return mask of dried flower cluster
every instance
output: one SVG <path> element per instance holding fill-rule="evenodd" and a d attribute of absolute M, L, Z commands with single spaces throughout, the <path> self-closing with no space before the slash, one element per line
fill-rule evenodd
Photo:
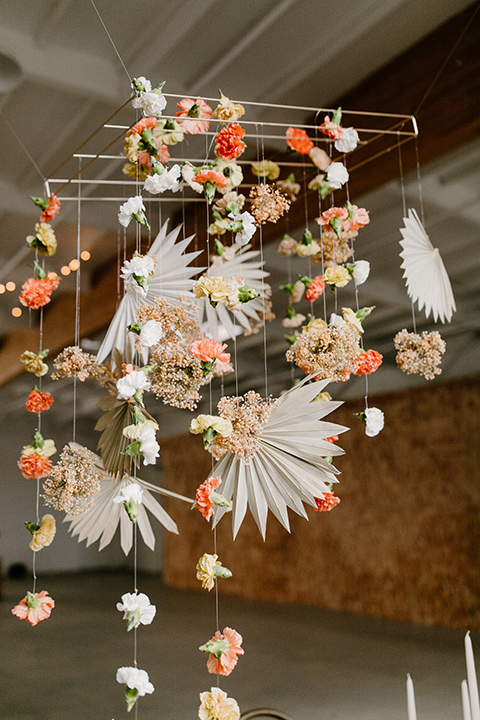
<path fill-rule="evenodd" d="M 275 223 L 290 209 L 291 201 L 277 189 L 267 184 L 259 184 L 251 189 L 249 194 L 252 199 L 250 210 L 255 219 L 257 225 L 261 225 L 270 222 Z"/>
<path fill-rule="evenodd" d="M 311 257 L 314 262 L 321 263 L 323 256 L 323 261 L 326 267 L 337 264 L 339 265 L 347 261 L 353 255 L 350 243 L 351 239 L 358 236 L 358 231 L 352 231 L 348 232 L 342 231 L 340 239 L 332 230 L 324 229 L 321 234 L 321 239 L 316 241 L 320 243 L 321 252 Z"/>
<path fill-rule="evenodd" d="M 357 365 L 357 358 L 360 352 L 359 340 L 360 335 L 357 329 L 349 323 L 339 325 L 322 323 L 317 321 L 319 325 L 311 327 L 308 331 L 298 336 L 295 342 L 286 352 L 286 357 L 289 362 L 293 362 L 308 374 L 313 374 L 319 379 L 325 379 L 329 378 L 333 381 L 345 381 L 349 380 L 351 373 L 355 372 Z"/>
<path fill-rule="evenodd" d="M 55 465 L 49 477 L 44 481 L 43 486 L 45 504 L 59 510 L 67 512 L 71 515 L 78 515 L 89 509 L 93 504 L 94 496 L 100 491 L 100 481 L 103 477 L 102 472 L 96 467 L 94 454 L 84 447 L 78 447 L 73 449 L 66 445 L 61 453 L 59 462 Z"/>
<path fill-rule="evenodd" d="M 64 349 L 56 358 L 53 364 L 56 371 L 51 376 L 53 380 L 57 380 L 68 377 L 75 377 L 80 381 L 84 381 L 88 378 L 100 379 L 108 374 L 108 370 L 105 366 L 97 364 L 95 355 L 84 352 L 79 346 L 71 346 Z"/>
<path fill-rule="evenodd" d="M 212 451 L 215 457 L 220 457 L 227 451 L 235 454 L 237 458 L 245 463 L 249 462 L 259 444 L 263 426 L 268 420 L 276 401 L 269 398 L 265 400 L 257 393 L 249 390 L 244 396 L 229 396 L 221 398 L 217 406 L 218 414 L 232 423 L 233 431 L 228 437 L 216 436 Z"/>
<path fill-rule="evenodd" d="M 442 357 L 446 349 L 446 343 L 441 337 L 440 333 L 436 331 L 430 332 L 422 332 L 422 334 L 410 333 L 404 328 L 394 336 L 394 344 L 397 351 L 396 363 L 399 368 L 408 374 L 419 374 L 424 376 L 428 380 L 432 380 L 437 375 L 441 374 L 441 370 L 440 365 Z"/>

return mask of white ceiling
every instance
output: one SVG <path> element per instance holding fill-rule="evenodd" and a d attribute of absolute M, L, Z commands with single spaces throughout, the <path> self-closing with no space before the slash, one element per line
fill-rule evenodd
<path fill-rule="evenodd" d="M 318 0 L 187 0 L 174 3 L 144 0 L 136 2 L 97 0 L 96 5 L 131 76 L 145 75 L 155 83 L 166 80 L 165 92 L 217 96 L 219 87 L 234 99 L 324 107 L 470 4 L 472 0 L 339 0 L 335 3 Z M 129 80 L 89 0 L 0 0 L 0 52 L 17 61 L 22 70 L 21 82 L 12 91 L 0 93 L 0 110 L 45 176 L 130 96 Z M 480 221 L 479 176 L 480 142 L 422 169 L 422 186 L 427 229 L 443 257 L 452 281 L 459 311 L 443 332 L 448 345 L 442 379 L 479 371 L 480 255 L 478 248 Z M 402 215 L 401 183 L 395 180 L 363 198 L 361 203 L 371 211 L 371 224 L 361 232 L 355 252 L 372 263 L 372 277 L 362 289 L 361 304 L 377 304 L 377 310 L 366 322 L 367 344 L 385 354 L 385 366 L 370 380 L 373 393 L 423 382 L 404 375 L 394 367 L 392 337 L 399 328 L 411 326 L 411 315 L 401 276 L 398 241 Z M 41 177 L 1 116 L 2 160 L 0 171 L 0 281 L 14 280 L 19 287 L 28 275 L 23 239 L 31 232 L 38 213 L 26 196 L 43 194 Z M 108 229 L 116 232 L 116 211 L 92 202 L 84 211 L 85 235 L 92 250 L 92 263 L 85 265 L 82 282 L 88 286 L 90 273 L 116 253 L 116 245 L 99 247 Z M 291 372 L 283 358 L 282 329 L 278 320 L 267 327 L 271 392 L 278 392 L 288 384 Z M 255 349 L 264 339 L 256 335 L 243 343 L 245 355 L 239 357 L 239 381 L 244 391 L 262 380 L 263 366 Z M 62 245 L 56 258 L 59 266 L 75 255 L 75 209 L 72 203 L 62 211 Z M 10 312 L 17 300 L 16 292 L 0 295 L 1 333 L 28 325 L 28 318 L 13 319 Z M 285 281 L 285 262 L 271 245 L 266 252 L 267 269 L 272 273 L 272 284 Z M 421 76 L 412 81 L 412 104 L 404 112 L 410 113 L 433 78 Z M 337 396 L 363 395 L 362 380 L 338 386 Z M 418 184 L 415 177 L 407 178 L 407 204 L 418 207 Z M 118 163 L 101 169 L 104 176 L 120 177 Z M 269 119 L 270 115 L 249 109 L 249 119 Z M 65 291 L 73 288 L 73 278 L 62 282 Z M 420 329 L 434 326 L 418 317 Z M 280 315 L 284 299 L 280 294 L 277 309 Z"/>

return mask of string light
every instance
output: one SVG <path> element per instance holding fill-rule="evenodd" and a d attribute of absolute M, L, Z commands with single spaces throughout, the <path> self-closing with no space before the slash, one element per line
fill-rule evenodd
<path fill-rule="evenodd" d="M 80 256 L 83 261 L 88 261 L 92 255 L 86 250 L 82 252 Z"/>
<path fill-rule="evenodd" d="M 5 286 L 7 291 L 13 292 L 16 288 L 16 284 L 12 281 L 8 281 Z"/>
<path fill-rule="evenodd" d="M 65 265 L 60 269 L 61 274 L 65 276 L 68 276 L 71 272 L 71 270 L 69 266 Z"/>
<path fill-rule="evenodd" d="M 22 309 L 19 307 L 13 307 L 11 311 L 12 316 L 16 317 L 20 317 L 22 314 Z"/>
<path fill-rule="evenodd" d="M 0 284 L 0 294 L 4 294 L 6 290 L 5 286 L 4 284 Z"/>
<path fill-rule="evenodd" d="M 71 260 L 68 266 L 72 272 L 78 270 L 80 263 L 78 259 L 74 259 L 72 260 Z"/>

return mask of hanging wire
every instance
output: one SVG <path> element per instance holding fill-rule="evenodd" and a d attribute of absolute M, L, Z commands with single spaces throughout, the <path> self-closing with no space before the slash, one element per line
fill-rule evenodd
<path fill-rule="evenodd" d="M 123 60 L 122 59 L 118 50 L 104 22 L 102 17 L 95 4 L 94 0 L 90 0 L 90 1 L 107 36 L 121 64 L 131 84 L 132 79 Z"/>
<path fill-rule="evenodd" d="M 402 201 L 403 217 L 406 218 L 407 214 L 406 195 L 405 182 L 401 149 L 401 144 L 399 140 L 398 147 L 398 156 L 400 177 L 400 181 Z M 415 310 L 413 298 L 410 298 L 411 303 L 412 319 L 414 333 L 417 333 Z M 419 174 L 418 157 L 417 155 L 417 177 L 419 178 Z M 423 202 L 421 202 L 421 207 L 422 221 L 423 223 Z M 419 179 L 419 192 L 421 199 L 421 184 Z"/>
<path fill-rule="evenodd" d="M 2 110 L 0 113 L 2 115 L 3 119 L 8 126 L 20 146 L 29 159 L 32 165 L 35 169 L 42 180 L 43 185 L 47 182 L 45 176 L 40 169 L 38 165 L 19 136 L 15 129 L 6 117 Z"/>

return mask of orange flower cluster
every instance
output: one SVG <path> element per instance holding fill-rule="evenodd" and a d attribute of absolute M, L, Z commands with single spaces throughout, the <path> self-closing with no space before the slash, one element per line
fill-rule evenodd
<path fill-rule="evenodd" d="M 40 222 L 48 223 L 56 217 L 60 209 L 61 204 L 57 197 L 53 194 L 48 197 L 48 205 L 42 213 L 40 217 Z"/>
<path fill-rule="evenodd" d="M 12 609 L 11 613 L 20 619 L 25 619 L 33 626 L 50 616 L 52 610 L 55 606 L 55 601 L 48 595 L 47 591 L 42 591 L 38 593 L 29 593 Z"/>
<path fill-rule="evenodd" d="M 52 293 L 58 286 L 60 282 L 60 277 L 52 272 L 47 275 L 44 279 L 29 278 L 22 286 L 22 291 L 19 297 L 21 303 L 28 308 L 36 310 L 44 306 L 50 302 Z"/>
<path fill-rule="evenodd" d="M 209 522 L 213 514 L 214 505 L 210 498 L 210 494 L 220 485 L 222 481 L 220 476 L 216 477 L 210 477 L 197 489 L 195 497 L 195 508 L 198 509 L 206 520 Z"/>
<path fill-rule="evenodd" d="M 241 155 L 246 147 L 246 143 L 242 139 L 245 134 L 245 129 L 238 124 L 234 124 L 230 123 L 228 126 L 223 128 L 217 135 L 215 139 L 215 151 L 217 156 L 229 161 L 233 160 Z"/>
<path fill-rule="evenodd" d="M 357 357 L 357 368 L 353 373 L 358 376 L 370 374 L 376 371 L 383 361 L 383 356 L 372 348 L 361 354 Z"/>
<path fill-rule="evenodd" d="M 333 508 L 340 503 L 340 499 L 332 493 L 325 493 L 323 498 L 314 498 L 317 506 L 316 510 L 320 512 L 324 512 L 329 511 Z"/>
<path fill-rule="evenodd" d="M 305 292 L 304 298 L 309 302 L 312 302 L 322 295 L 325 289 L 325 283 L 322 276 L 318 274 L 309 285 Z"/>
<path fill-rule="evenodd" d="M 315 144 L 310 139 L 306 131 L 298 128 L 289 127 L 286 132 L 286 141 L 288 146 L 293 150 L 305 155 L 308 155 Z"/>
<path fill-rule="evenodd" d="M 22 473 L 23 477 L 27 478 L 40 479 L 48 476 L 52 469 L 52 463 L 49 458 L 35 453 L 26 455 L 22 455 L 17 464 Z"/>
<path fill-rule="evenodd" d="M 41 413 L 50 408 L 54 401 L 53 396 L 49 393 L 44 393 L 39 390 L 35 388 L 30 393 L 26 402 L 26 407 L 27 411 L 34 413 Z"/>

